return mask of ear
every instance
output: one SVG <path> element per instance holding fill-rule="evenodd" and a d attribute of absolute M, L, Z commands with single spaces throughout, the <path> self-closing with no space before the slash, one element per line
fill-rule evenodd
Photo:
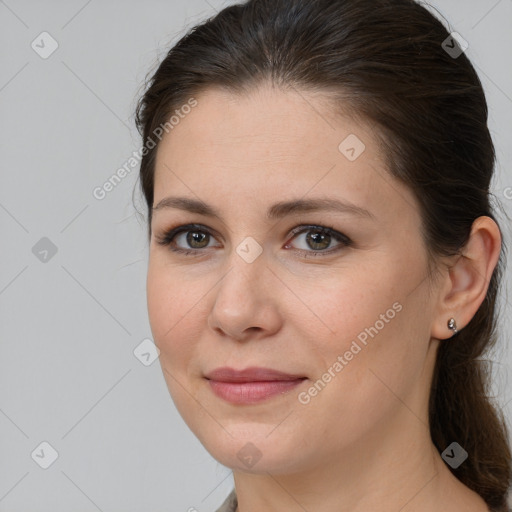
<path fill-rule="evenodd" d="M 449 338 L 453 335 L 453 331 L 447 327 L 448 320 L 453 317 L 458 331 L 464 328 L 471 320 L 484 300 L 486 295 L 491 277 L 499 258 L 501 247 L 501 234 L 499 228 L 494 220 L 487 216 L 480 216 L 473 223 L 469 240 L 462 250 L 462 254 L 451 258 L 450 264 L 439 285 L 438 301 L 432 326 L 431 337 L 442 340 Z"/>

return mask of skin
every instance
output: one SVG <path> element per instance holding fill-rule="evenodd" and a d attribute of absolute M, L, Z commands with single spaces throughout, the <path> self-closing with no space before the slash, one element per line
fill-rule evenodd
<path fill-rule="evenodd" d="M 421 217 L 412 192 L 386 172 L 375 134 L 367 124 L 335 114 L 326 97 L 304 91 L 284 91 L 264 85 L 243 96 L 212 88 L 197 96 L 198 106 L 161 140 L 156 159 L 154 206 L 169 195 L 202 200 L 220 211 L 222 220 L 173 208 L 156 209 L 153 214 L 147 286 L 149 319 L 167 385 L 177 408 L 187 424 L 213 457 L 233 470 L 240 512 L 273 511 L 357 512 L 378 511 L 488 511 L 484 501 L 452 475 L 429 438 L 427 407 L 437 345 L 451 342 L 447 321 L 454 316 L 460 331 L 469 322 L 484 299 L 500 250 L 500 231 L 490 217 L 478 218 L 463 256 L 447 260 L 436 282 L 428 283 L 426 250 L 420 235 Z M 262 366 L 308 377 L 298 388 L 255 405 L 231 405 L 213 394 L 203 374 L 223 365 L 239 369 Z M 345 213 L 322 211 L 290 215 L 278 221 L 265 219 L 266 208 L 282 200 L 331 196 L 370 209 L 376 220 Z M 397 302 L 401 308 L 307 405 L 299 402 L 298 393 L 307 391 L 348 349 L 361 331 L 374 325 Z M 174 240 L 179 247 L 203 252 L 197 257 L 180 255 L 155 241 L 172 227 L 195 222 L 214 232 L 204 244 L 190 245 L 183 234 Z M 310 225 L 331 227 L 349 237 L 354 245 L 345 248 L 333 238 L 322 247 L 341 247 L 337 252 L 306 259 L 302 253 L 322 252 L 307 242 L 306 233 L 289 236 L 294 227 Z M 355 134 L 367 147 L 355 161 L 349 161 L 337 147 L 350 134 Z M 235 250 L 250 235 L 264 251 L 250 264 Z M 236 455 L 249 442 L 262 456 L 251 468 Z"/>

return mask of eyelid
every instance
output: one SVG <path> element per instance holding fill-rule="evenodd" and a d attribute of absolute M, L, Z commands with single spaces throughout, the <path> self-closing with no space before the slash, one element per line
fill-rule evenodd
<path fill-rule="evenodd" d="M 289 235 L 293 238 L 302 233 L 310 231 L 316 231 L 320 233 L 324 233 L 330 235 L 337 240 L 348 244 L 352 242 L 350 238 L 337 230 L 333 227 L 327 225 L 311 224 L 302 224 L 291 230 Z"/>

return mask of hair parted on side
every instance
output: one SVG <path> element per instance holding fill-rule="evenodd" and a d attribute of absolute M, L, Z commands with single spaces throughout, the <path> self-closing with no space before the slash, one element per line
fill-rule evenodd
<path fill-rule="evenodd" d="M 235 93 L 245 93 L 266 82 L 278 87 L 323 92 L 334 100 L 342 113 L 350 113 L 373 125 L 384 151 L 388 172 L 409 187 L 419 202 L 424 239 L 433 278 L 441 257 L 459 254 L 469 238 L 473 221 L 480 216 L 489 216 L 498 223 L 490 202 L 490 185 L 495 165 L 495 151 L 487 124 L 487 103 L 479 77 L 464 52 L 454 59 L 441 45 L 450 33 L 427 8 L 413 0 L 250 0 L 223 9 L 218 14 L 193 28 L 171 48 L 149 81 L 136 109 L 136 125 L 145 142 L 179 108 L 208 88 L 219 87 Z M 481 496 L 494 512 L 508 512 L 507 493 L 512 482 L 511 452 L 506 422 L 502 411 L 488 398 L 492 374 L 481 357 L 496 344 L 498 318 L 497 301 L 505 265 L 504 242 L 500 258 L 489 283 L 486 298 L 468 325 L 440 345 L 437 355 L 429 406 L 429 421 L 433 443 L 441 453 L 454 440 L 468 452 L 467 460 L 451 472 L 462 482 Z M 156 144 L 142 158 L 140 172 L 141 187 L 147 204 L 149 237 L 151 233 Z"/>

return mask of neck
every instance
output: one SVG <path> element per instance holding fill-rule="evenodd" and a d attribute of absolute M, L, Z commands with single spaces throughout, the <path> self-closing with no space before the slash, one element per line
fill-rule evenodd
<path fill-rule="evenodd" d="M 407 422 L 398 424 L 393 420 L 383 432 L 382 426 L 354 445 L 343 447 L 320 465 L 286 474 L 273 474 L 271 470 L 256 474 L 234 470 L 234 477 L 239 507 L 238 512 L 280 511 L 299 512 L 310 510 L 317 512 L 365 512 L 377 510 L 399 510 L 403 512 L 432 512 L 440 510 L 487 512 L 487 507 L 482 499 L 453 476 L 431 441 L 429 429 L 420 419 L 404 408 Z"/>

